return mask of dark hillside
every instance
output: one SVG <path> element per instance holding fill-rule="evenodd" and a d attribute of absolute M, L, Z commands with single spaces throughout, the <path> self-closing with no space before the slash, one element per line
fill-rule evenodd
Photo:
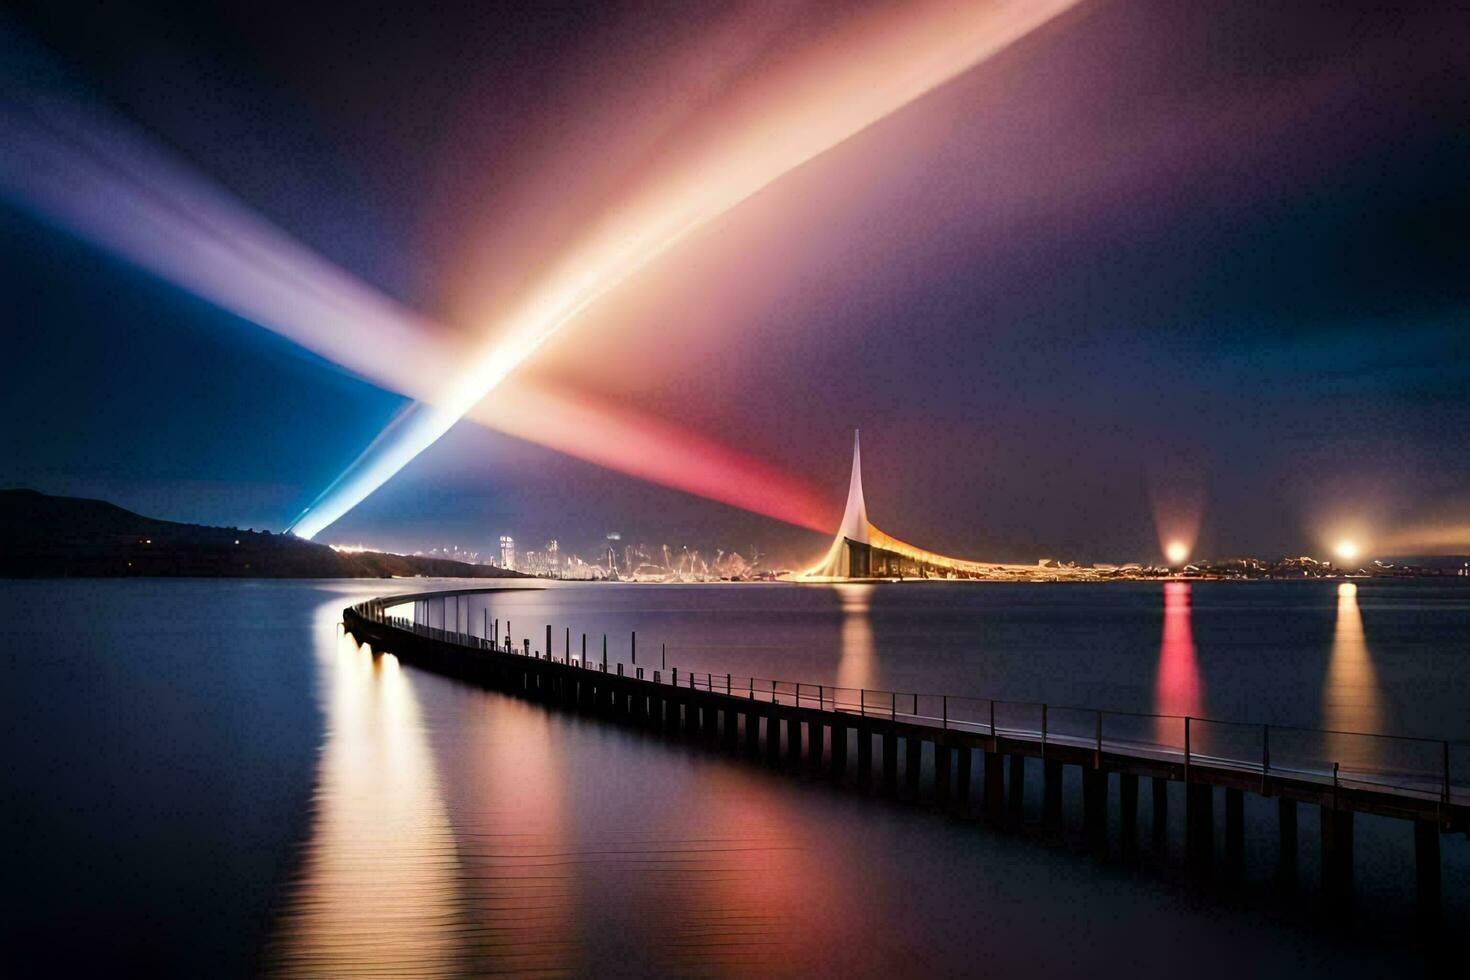
<path fill-rule="evenodd" d="M 331 548 L 289 535 L 164 521 L 146 517 L 104 501 L 47 495 L 30 489 L 0 490 L 0 577 L 135 576 L 264 577 L 377 577 L 422 575 L 476 577 L 520 577 L 502 569 L 445 560 L 375 553 L 341 554 Z"/>

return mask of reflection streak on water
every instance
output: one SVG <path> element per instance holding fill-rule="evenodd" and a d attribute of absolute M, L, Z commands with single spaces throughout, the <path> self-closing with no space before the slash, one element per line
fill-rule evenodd
<path fill-rule="evenodd" d="M 1324 728 L 1341 732 L 1378 732 L 1384 730 L 1383 703 L 1376 672 L 1367 643 L 1357 597 L 1358 587 L 1353 583 L 1343 583 L 1338 586 L 1335 624 L 1326 677 L 1323 686 L 1322 718 Z M 1329 761 L 1339 761 L 1345 766 L 1372 766 L 1386 747 L 1380 740 L 1339 735 L 1329 737 Z"/>
<path fill-rule="evenodd" d="M 761 778 L 717 760 L 672 756 L 664 743 L 629 743 L 624 733 L 595 726 L 587 730 L 534 704 L 476 692 L 462 701 L 467 716 L 452 725 L 457 738 L 439 751 L 451 778 L 451 810 L 460 839 L 466 897 L 476 927 L 464 942 L 475 971 L 583 973 L 603 971 L 684 975 L 736 973 L 771 976 L 798 974 L 794 934 L 808 943 L 822 937 L 834 871 L 811 858 L 801 826 Z M 569 754 L 579 744 L 602 762 L 595 768 Z"/>
<path fill-rule="evenodd" d="M 476 695 L 466 703 L 472 718 L 454 726 L 458 736 L 444 757 L 454 771 L 456 825 L 462 844 L 466 898 L 472 905 L 475 924 L 473 949 L 476 972 L 569 972 L 578 968 L 581 949 L 578 908 L 580 871 L 568 829 L 567 794 L 572 768 L 555 733 L 552 716 L 543 709 L 509 698 Z"/>
<path fill-rule="evenodd" d="M 693 791 L 709 802 L 696 831 L 676 812 L 664 811 L 657 831 L 660 841 L 643 846 L 655 860 L 640 877 L 643 904 L 656 914 L 645 921 L 646 941 L 658 949 L 658 971 L 677 975 L 723 973 L 768 976 L 805 974 L 817 966 L 812 950 L 830 948 L 836 928 L 832 916 L 850 869 L 819 858 L 799 818 L 767 784 L 723 764 L 693 770 Z"/>
<path fill-rule="evenodd" d="M 321 680 L 327 724 L 314 800 L 315 815 L 301 870 L 291 888 L 270 959 L 271 971 L 288 976 L 342 976 L 365 972 L 399 976 L 442 976 L 457 973 L 460 963 L 453 934 L 458 905 L 458 856 L 412 685 L 391 654 L 374 659 L 370 650 L 335 629 L 341 603 L 334 599 L 317 616 Z"/>
<path fill-rule="evenodd" d="M 1154 711 L 1160 714 L 1197 716 L 1202 714 L 1203 704 L 1202 685 L 1193 636 L 1191 616 L 1191 587 L 1189 582 L 1171 581 L 1163 584 L 1164 611 L 1154 697 Z M 1183 746 L 1183 723 L 1179 720 L 1162 718 L 1155 721 L 1155 736 L 1158 743 L 1176 747 Z"/>
<path fill-rule="evenodd" d="M 861 689 L 873 685 L 876 658 L 870 616 L 871 594 L 874 586 L 870 584 L 839 584 L 833 586 L 839 597 L 843 614 L 840 641 L 840 657 L 837 669 L 837 684 L 839 688 Z"/>

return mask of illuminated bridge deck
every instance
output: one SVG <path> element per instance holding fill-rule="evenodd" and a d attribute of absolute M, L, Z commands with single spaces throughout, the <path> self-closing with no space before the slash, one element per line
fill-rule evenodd
<path fill-rule="evenodd" d="M 1237 869 L 1243 857 L 1243 793 L 1249 792 L 1279 800 L 1281 861 L 1295 867 L 1299 804 L 1316 805 L 1320 814 L 1324 893 L 1347 908 L 1351 898 L 1353 817 L 1360 812 L 1412 822 L 1421 910 L 1432 919 L 1439 915 L 1439 834 L 1470 833 L 1470 786 L 1455 778 L 1449 741 L 943 695 L 854 689 L 775 679 L 658 669 L 572 651 L 570 636 L 546 626 L 544 648 L 436 628 L 388 612 L 412 604 L 427 611 L 455 596 L 511 591 L 514 587 L 408 594 L 375 599 L 344 610 L 344 626 L 359 641 L 410 664 L 522 696 L 607 717 L 668 735 L 722 746 L 728 751 L 903 799 L 925 798 L 966 811 L 976 802 L 989 821 L 1005 824 L 1020 821 L 1028 763 L 1042 769 L 1044 825 L 1060 830 L 1064 767 L 1077 766 L 1082 776 L 1084 835 L 1096 850 L 1106 852 L 1110 822 L 1119 827 L 1118 847 L 1126 857 L 1136 847 L 1139 780 L 1149 780 L 1155 829 L 1166 825 L 1169 783 L 1184 784 L 1186 855 L 1191 867 L 1204 871 L 1216 864 L 1215 796 L 1224 796 L 1224 866 Z M 562 639 L 563 656 L 547 654 Z M 1116 808 L 1108 797 L 1116 776 Z"/>

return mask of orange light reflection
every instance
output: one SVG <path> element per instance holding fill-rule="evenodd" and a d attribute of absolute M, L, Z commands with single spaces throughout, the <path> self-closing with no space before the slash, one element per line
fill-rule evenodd
<path fill-rule="evenodd" d="M 876 656 L 870 618 L 871 593 L 874 587 L 870 584 L 840 584 L 833 586 L 839 597 L 843 616 L 841 629 L 840 656 L 837 671 L 837 683 L 840 688 L 853 690 L 844 692 L 841 696 L 845 701 L 861 689 L 873 686 Z"/>
<path fill-rule="evenodd" d="M 316 814 L 302 870 L 292 889 L 272 947 L 272 972 L 291 977 L 336 977 L 372 972 L 387 975 L 454 975 L 460 967 L 450 926 L 457 914 L 459 873 L 449 820 L 413 688 L 392 654 L 374 658 L 371 649 L 336 630 L 342 600 L 335 596 L 316 615 L 322 688 L 325 692 L 327 735 L 320 762 L 315 799 Z"/>

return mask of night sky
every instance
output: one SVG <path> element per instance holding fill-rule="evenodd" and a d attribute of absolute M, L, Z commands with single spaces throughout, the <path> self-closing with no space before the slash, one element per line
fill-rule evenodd
<path fill-rule="evenodd" d="M 845 493 L 852 428 L 862 428 L 868 515 L 888 533 L 940 552 L 987 559 L 1158 560 L 1160 525 L 1199 515 L 1198 554 L 1323 554 L 1334 536 L 1351 532 L 1375 554 L 1470 551 L 1470 13 L 1448 4 L 1084 1 L 975 67 L 783 177 L 658 260 L 539 350 L 516 379 L 668 424 L 761 461 L 817 497 L 834 527 Z M 296 240 L 426 320 L 425 337 L 450 346 L 473 338 L 580 229 L 721 121 L 700 113 L 772 66 L 804 57 L 866 8 L 634 4 L 434 6 L 47 3 L 10 5 L 5 32 L 46 66 L 46 81 L 129 122 Z M 409 399 L 62 229 L 17 197 L 0 194 L 0 286 L 6 330 L 0 484 L 101 498 L 165 519 L 281 529 L 314 500 Z M 766 550 L 795 563 L 822 551 L 821 534 L 645 481 L 465 420 L 318 539 L 412 550 L 451 542 L 482 549 L 504 532 L 533 548 L 552 535 L 586 556 L 609 529 L 633 540 Z M 632 461 L 649 449 L 630 438 L 615 451 Z"/>

